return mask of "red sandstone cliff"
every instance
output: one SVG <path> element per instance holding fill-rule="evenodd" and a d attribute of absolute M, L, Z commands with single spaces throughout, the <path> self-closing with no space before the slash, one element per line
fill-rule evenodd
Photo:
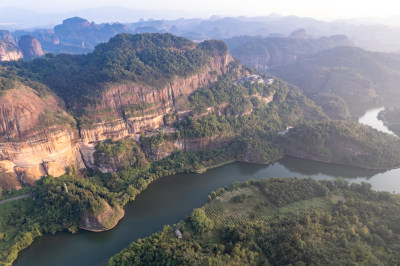
<path fill-rule="evenodd" d="M 45 96 L 39 97 L 36 91 L 20 83 L 16 83 L 15 88 L 4 92 L 0 98 L 0 185 L 4 188 L 17 188 L 23 185 L 33 185 L 34 181 L 45 175 L 59 176 L 65 173 L 68 167 L 73 167 L 82 168 L 83 166 L 77 144 L 79 142 L 77 130 L 68 123 L 75 121 L 60 107 L 62 102 L 50 94 Z"/>
<path fill-rule="evenodd" d="M 62 102 L 51 94 L 40 97 L 36 91 L 17 82 L 14 89 L 6 91 L 0 98 L 0 186 L 7 188 L 17 188 L 23 185 L 33 185 L 34 181 L 45 175 L 59 176 L 65 173 L 68 168 L 96 167 L 93 155 L 97 143 L 102 140 L 113 138 L 117 140 L 127 136 L 138 138 L 141 132 L 155 129 L 164 125 L 164 115 L 175 111 L 187 115 L 186 111 L 191 109 L 186 98 L 194 91 L 217 81 L 219 75 L 227 72 L 233 59 L 227 52 L 224 56 L 214 56 L 202 70 L 191 76 L 185 78 L 177 77 L 167 85 L 161 88 L 155 88 L 134 83 L 114 84 L 109 84 L 109 88 L 99 97 L 96 105 L 88 107 L 91 122 L 87 128 L 81 127 L 78 132 L 77 128 L 73 125 L 74 119 L 64 111 Z M 140 113 L 129 112 L 130 106 L 146 106 Z M 206 146 L 210 144 L 184 143 L 184 149 L 190 146 Z"/>

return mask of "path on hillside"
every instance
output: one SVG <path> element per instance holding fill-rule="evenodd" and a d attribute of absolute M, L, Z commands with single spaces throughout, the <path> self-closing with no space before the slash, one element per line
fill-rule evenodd
<path fill-rule="evenodd" d="M 21 199 L 25 198 L 30 197 L 33 195 L 31 194 L 27 194 L 23 195 L 15 197 L 0 201 L 0 204 L 6 203 L 7 202 Z"/>

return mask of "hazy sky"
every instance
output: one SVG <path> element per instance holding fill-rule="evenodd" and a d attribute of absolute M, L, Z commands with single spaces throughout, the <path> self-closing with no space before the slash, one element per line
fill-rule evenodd
<path fill-rule="evenodd" d="M 139 0 L 112 0 L 64 0 L 60 1 L 56 0 L 37 0 L 33 1 L 23 0 L 0 0 L 0 7 L 17 7 L 46 13 L 49 12 L 59 12 L 70 11 L 85 8 L 108 6 L 120 6 L 132 9 L 155 9 L 178 10 L 187 11 L 189 15 L 196 14 L 200 16 L 205 16 L 214 14 L 227 15 L 239 15 L 252 16 L 267 15 L 271 13 L 277 13 L 283 15 L 290 15 L 307 16 L 322 19 L 347 18 L 356 17 L 385 17 L 400 14 L 400 2 L 393 0 L 311 0 L 208 0 Z M 183 17 L 186 12 L 182 12 Z"/>

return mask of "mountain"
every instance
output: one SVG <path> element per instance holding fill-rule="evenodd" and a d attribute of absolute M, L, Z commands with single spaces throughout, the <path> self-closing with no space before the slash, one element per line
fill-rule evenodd
<path fill-rule="evenodd" d="M 107 42 L 97 45 L 93 52 L 81 55 L 49 54 L 36 59 L 0 63 L 0 185 L 6 189 L 32 185 L 21 192 L 7 191 L 6 195 L 29 192 L 33 198 L 13 202 L 1 209 L 0 222 L 4 244 L 0 246 L 0 262 L 10 264 L 17 258 L 18 252 L 30 245 L 35 238 L 43 234 L 67 230 L 76 233 L 78 228 L 97 232 L 112 229 L 124 215 L 123 207 L 156 180 L 169 175 L 187 172 L 201 173 L 210 168 L 229 162 L 271 163 L 283 157 L 285 153 L 281 135 L 299 128 L 298 132 L 307 132 L 303 125 L 317 128 L 323 121 L 333 126 L 322 135 L 308 134 L 323 143 L 331 141 L 333 132 L 340 136 L 351 134 L 339 123 L 335 123 L 297 87 L 282 80 L 246 67 L 231 57 L 227 44 L 217 40 L 196 42 L 166 33 L 118 34 Z M 389 145 L 393 154 L 400 154 L 399 141 L 382 133 L 374 132 L 376 140 L 349 138 L 344 149 L 355 146 L 370 149 Z M 359 153 L 347 153 L 349 163 L 364 167 L 371 157 L 358 157 Z M 390 162 L 375 161 L 373 168 L 382 168 L 400 165 L 399 156 L 392 156 Z M 72 26 L 84 30 L 93 26 L 82 20 L 74 20 Z M 371 131 L 362 126 L 356 132 L 363 136 L 369 136 Z M 390 64 L 396 66 L 398 61 L 392 60 Z"/>
<path fill-rule="evenodd" d="M 22 35 L 18 42 L 18 45 L 21 50 L 23 54 L 25 59 L 31 59 L 42 56 L 44 55 L 40 42 L 34 37 L 30 35 Z"/>
<path fill-rule="evenodd" d="M 316 39 L 308 36 L 304 30 L 300 30 L 292 33 L 289 37 L 265 37 L 267 38 L 246 36 L 236 37 L 230 39 L 224 40 L 227 44 L 233 56 L 238 59 L 244 64 L 261 70 L 265 70 L 269 68 L 290 64 L 296 61 L 298 57 L 315 53 L 321 50 L 342 46 L 353 46 L 353 43 L 345 36 L 339 35 L 337 36 L 323 37 Z"/>
<path fill-rule="evenodd" d="M 386 134 L 385 137 L 381 136 L 378 131 L 367 126 L 352 122 L 344 121 L 331 121 L 311 124 L 304 124 L 292 129 L 279 140 L 286 154 L 293 156 L 331 163 L 350 165 L 366 168 L 375 169 L 384 165 L 388 168 L 398 168 L 400 159 L 396 151 L 400 148 L 400 142 L 397 141 L 397 137 Z"/>
<path fill-rule="evenodd" d="M 24 57 L 23 56 L 23 55 L 19 48 L 14 44 L 0 38 L 0 61 L 9 61 L 18 60 Z"/>
<path fill-rule="evenodd" d="M 6 30 L 0 30 L 0 39 L 1 39 L 10 43 L 14 45 L 16 45 L 16 43 L 10 32 Z"/>
<path fill-rule="evenodd" d="M 36 180 L 46 173 L 59 176 L 69 167 L 80 169 L 84 167 L 99 169 L 106 172 L 116 171 L 130 161 L 111 152 L 111 156 L 98 154 L 99 144 L 107 139 L 120 140 L 127 137 L 142 141 L 140 147 L 148 157 L 159 160 L 177 151 L 200 151 L 212 148 L 228 148 L 229 158 L 252 162 L 267 162 L 275 160 L 284 154 L 276 141 L 277 133 L 288 127 L 298 125 L 305 121 L 312 123 L 327 120 L 327 116 L 295 87 L 271 76 L 261 76 L 242 66 L 230 56 L 227 45 L 220 41 L 213 40 L 196 43 L 184 38 L 168 34 L 150 34 L 120 34 L 97 46 L 93 52 L 85 55 L 47 55 L 42 58 L 30 61 L 21 61 L 4 64 L 4 103 L 13 101 L 7 97 L 27 86 L 30 93 L 23 97 L 32 99 L 32 105 L 28 108 L 19 101 L 15 101 L 15 105 L 5 105 L 2 119 L 5 126 L 2 132 L 4 143 L 3 154 L 18 154 L 23 160 L 8 156 L 4 157 L 3 165 L 7 165 L 7 173 L 13 175 L 15 180 Z M 349 119 L 347 108 L 357 104 L 376 100 L 376 91 L 372 83 L 363 76 L 378 82 L 377 78 L 386 73 L 387 69 L 380 64 L 386 60 L 382 54 L 368 52 L 353 47 L 318 50 L 322 47 L 349 41 L 343 37 L 317 39 L 277 38 L 266 39 L 267 43 L 284 43 L 303 51 L 315 50 L 319 52 L 288 65 L 274 68 L 280 76 L 289 75 L 288 79 L 301 87 L 306 94 L 318 101 L 329 115 L 344 119 Z M 72 115 L 76 125 L 60 133 L 67 135 L 61 150 L 67 155 L 54 153 L 54 148 L 44 148 L 48 152 L 41 152 L 32 160 L 22 147 L 31 147 L 33 142 L 27 142 L 26 132 L 31 132 L 29 139 L 35 139 L 51 147 L 54 138 L 61 138 L 56 133 L 43 137 L 36 129 L 55 125 L 66 126 L 74 123 L 62 112 L 67 111 Z M 322 75 L 314 76 L 302 73 L 314 69 L 302 64 L 314 60 L 315 68 L 329 73 L 328 85 L 322 87 L 320 81 L 326 81 Z M 44 97 L 56 103 L 47 106 L 50 110 L 42 109 L 42 98 L 33 96 L 43 94 L 42 90 L 49 91 Z M 74 20 L 70 25 L 86 30 L 94 25 L 83 20 Z M 14 140 L 24 144 L 15 152 L 8 143 Z M 397 92 L 394 88 L 382 87 L 382 96 Z M 352 85 L 352 91 L 343 88 L 338 81 Z M 319 66 L 317 63 L 341 64 L 342 68 L 334 66 Z M 388 66 L 399 67 L 399 63 L 393 57 Z M 195 171 L 202 171 L 204 165 L 196 164 Z M 61 101 L 51 100 L 55 95 L 59 96 Z M 9 122 L 12 113 L 16 113 L 13 122 Z M 393 80 L 382 79 L 394 86 Z M 299 81 L 310 82 L 315 88 Z M 356 69 L 352 73 L 344 67 Z M 49 165 L 55 165 L 54 173 Z M 115 146 L 110 142 L 107 149 Z M 21 116 L 16 111 L 26 113 Z M 164 130 L 169 133 L 164 138 Z"/>
<path fill-rule="evenodd" d="M 2 89 L 0 96 L 0 107 L 2 115 L 0 117 L 0 155 L 0 184 L 4 189 L 21 188 L 21 185 L 30 186 L 35 185 L 35 180 L 44 175 L 58 176 L 64 173 L 67 166 L 78 165 L 78 169 L 83 167 L 78 151 L 75 147 L 77 138 L 74 118 L 67 114 L 62 101 L 52 93 L 45 86 L 32 82 L 14 80 L 4 77 L 1 79 Z"/>
<path fill-rule="evenodd" d="M 93 155 L 97 142 L 111 138 L 118 139 L 128 136 L 140 136 L 141 132 L 163 126 L 164 122 L 163 117 L 182 104 L 189 94 L 202 87 L 217 81 L 219 75 L 226 72 L 229 64 L 233 61 L 223 43 L 209 41 L 198 45 L 186 39 L 169 35 L 146 35 L 118 35 L 105 44 L 97 46 L 94 52 L 85 56 L 48 56 L 43 59 L 17 63 L 19 69 L 23 72 L 29 70 L 33 76 L 39 75 L 39 80 L 49 86 L 65 100 L 71 111 L 75 111 L 79 126 L 79 135 L 73 118 L 66 114 L 63 102 L 49 91 L 47 86 L 25 77 L 18 77 L 4 69 L 3 78 L 7 84 L 0 98 L 4 108 L 0 120 L 3 127 L 0 133 L 2 137 L 1 154 L 6 154 L 1 158 L 2 174 L 0 179 L 6 188 L 19 187 L 18 181 L 26 185 L 32 185 L 34 181 L 44 175 L 58 176 L 65 173 L 67 167 L 83 168 L 82 159 L 86 166 L 95 166 Z M 129 115 L 128 111 L 141 106 L 147 106 L 145 115 Z M 11 145 L 15 141 L 19 144 Z"/>
<path fill-rule="evenodd" d="M 294 33 L 297 40 L 317 39 L 326 36 L 347 36 L 354 45 L 373 51 L 397 52 L 400 42 L 399 36 L 400 28 L 381 25 L 370 25 L 356 24 L 344 21 L 328 22 L 302 17 L 272 15 L 264 17 L 219 17 L 215 16 L 209 19 L 177 19 L 171 20 L 161 19 L 157 20 L 151 19 L 128 23 L 123 18 L 112 20 L 120 23 L 100 23 L 90 22 L 82 16 L 97 21 L 104 21 L 93 15 L 85 16 L 86 12 L 74 12 L 74 15 L 53 28 L 30 29 L 26 30 L 18 29 L 12 33 L 12 38 L 17 39 L 24 35 L 31 35 L 39 40 L 45 52 L 57 53 L 81 54 L 91 52 L 97 44 L 108 41 L 111 37 L 121 33 L 169 33 L 198 41 L 209 39 L 229 39 L 242 36 L 247 36 L 263 38 L 270 37 L 287 37 Z M 121 14 L 140 14 L 139 11 L 126 10 L 117 8 Z M 89 14 L 103 14 L 106 9 L 88 10 Z M 110 8 L 111 15 L 114 9 Z M 41 17 L 38 13 L 34 15 Z"/>
<path fill-rule="evenodd" d="M 103 6 L 105 7 L 80 9 L 71 11 L 63 11 L 59 10 L 54 12 L 32 11 L 21 8 L 5 7 L 0 8 L 0 29 L 17 30 L 27 29 L 31 30 L 40 29 L 46 27 L 53 27 L 65 19 L 77 16 L 86 18 L 91 21 L 95 21 L 100 24 L 105 23 L 119 22 L 124 23 L 130 23 L 144 19 L 175 19 L 183 16 L 180 11 L 168 10 L 170 11 L 152 9 L 154 10 L 132 9 L 115 6 Z M 185 15 L 189 15 L 187 11 Z"/>
<path fill-rule="evenodd" d="M 319 94 L 323 93 L 333 94 L 343 98 L 353 113 L 358 114 L 364 112 L 368 105 L 375 104 L 383 101 L 386 105 L 397 105 L 400 98 L 399 90 L 397 85 L 400 81 L 400 56 L 397 54 L 389 54 L 365 51 L 359 48 L 351 47 L 337 47 L 332 49 L 322 50 L 314 54 L 303 57 L 292 64 L 271 69 L 272 73 L 298 86 L 311 98 L 316 99 Z"/>
<path fill-rule="evenodd" d="M 107 42 L 112 37 L 123 32 L 130 32 L 125 26 L 119 23 L 107 24 L 97 24 L 78 17 L 75 17 L 64 20 L 62 24 L 56 26 L 51 30 L 37 30 L 30 32 L 20 30 L 13 33 L 13 35 L 17 38 L 28 34 L 38 39 L 45 51 L 59 54 L 60 53 L 70 53 L 74 54 L 79 53 L 86 53 L 92 51 L 96 45 L 102 42 Z"/>

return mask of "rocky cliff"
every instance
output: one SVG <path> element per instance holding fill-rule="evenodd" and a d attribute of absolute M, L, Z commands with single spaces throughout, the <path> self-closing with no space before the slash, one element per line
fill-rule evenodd
<path fill-rule="evenodd" d="M 219 76 L 230 71 L 234 65 L 225 43 L 210 40 L 200 44 L 168 34 L 121 35 L 100 46 L 91 54 L 74 58 L 70 56 L 71 61 L 64 62 L 62 57 L 50 57 L 45 60 L 28 61 L 24 63 L 33 74 L 43 81 L 35 90 L 16 80 L 13 88 L 3 91 L 0 97 L 0 159 L 2 186 L 8 188 L 23 185 L 33 185 L 35 180 L 44 175 L 60 176 L 70 168 L 94 168 L 104 172 L 115 171 L 134 162 L 128 159 L 134 156 L 138 162 L 145 163 L 140 153 L 125 156 L 98 151 L 95 147 L 108 139 L 118 140 L 129 137 L 138 141 L 141 134 L 153 134 L 156 129 L 169 126 L 173 123 L 164 117 L 169 116 L 179 120 L 191 114 L 191 107 L 187 96 L 200 88 L 207 87 L 218 80 Z M 202 150 L 213 146 L 217 141 L 213 139 L 199 139 L 173 143 L 174 149 L 193 150 Z M 62 100 L 54 96 L 45 85 L 49 86 L 64 99 L 78 121 L 67 113 Z M 92 26 L 84 21 L 76 21 L 69 26 L 84 29 Z M 120 56 L 126 56 L 136 64 L 134 69 L 126 65 Z M 20 39 L 20 45 L 24 43 L 35 44 L 34 38 L 27 36 Z M 154 64 L 152 60 L 160 60 L 175 70 L 164 69 L 164 64 Z M 40 72 L 48 68 L 55 69 L 52 74 Z M 109 71 L 110 63 L 117 64 L 115 71 Z M 79 69 L 81 74 L 69 73 L 70 69 Z M 29 54 L 30 57 L 41 54 L 37 51 Z M 156 160 L 167 156 L 158 154 Z M 65 75 L 72 79 L 61 80 Z M 54 68 L 54 64 L 63 67 L 59 69 Z M 99 65 L 98 59 L 106 61 Z M 234 66 L 239 73 L 240 66 Z"/>
<path fill-rule="evenodd" d="M 75 167 L 79 169 L 84 167 L 79 152 L 79 142 L 78 133 L 74 127 L 73 120 L 62 108 L 62 102 L 50 94 L 40 97 L 36 91 L 16 81 L 14 89 L 5 91 L 0 98 L 0 185 L 4 188 L 17 188 L 23 185 L 33 186 L 35 181 L 44 175 L 51 175 L 56 177 L 64 174 L 69 167 Z"/>
<path fill-rule="evenodd" d="M 18 60 L 24 57 L 21 51 L 12 43 L 7 41 L 0 38 L 0 61 L 9 61 Z"/>
<path fill-rule="evenodd" d="M 81 222 L 79 226 L 82 229 L 94 232 L 100 232 L 112 229 L 118 224 L 119 220 L 123 218 L 124 214 L 124 210 L 118 206 L 112 208 L 107 202 L 103 201 L 104 206 L 105 206 L 101 213 L 97 215 L 84 214 L 81 218 Z"/>
<path fill-rule="evenodd" d="M 34 37 L 30 35 L 24 35 L 19 39 L 18 44 L 23 54 L 25 59 L 30 59 L 42 56 L 44 53 L 41 46 L 40 42 Z"/>
<path fill-rule="evenodd" d="M 0 30 L 0 39 L 1 39 L 10 43 L 14 45 L 16 45 L 16 43 L 10 32 L 6 30 Z"/>
<path fill-rule="evenodd" d="M 94 121 L 98 120 L 103 122 L 95 123 L 90 122 L 88 127 L 80 127 L 80 134 L 84 152 L 82 152 L 85 162 L 92 162 L 92 155 L 95 150 L 92 144 L 103 140 L 112 138 L 117 140 L 129 136 L 138 139 L 140 134 L 164 126 L 164 115 L 177 111 L 178 112 L 185 108 L 188 103 L 186 97 L 199 88 L 209 85 L 217 80 L 219 75 L 228 71 L 230 62 L 233 62 L 233 58 L 227 53 L 225 55 L 213 57 L 210 61 L 200 72 L 185 78 L 177 78 L 161 89 L 132 83 L 113 85 L 104 93 L 101 96 L 97 104 L 92 107 L 92 115 L 88 117 L 90 121 Z"/>

